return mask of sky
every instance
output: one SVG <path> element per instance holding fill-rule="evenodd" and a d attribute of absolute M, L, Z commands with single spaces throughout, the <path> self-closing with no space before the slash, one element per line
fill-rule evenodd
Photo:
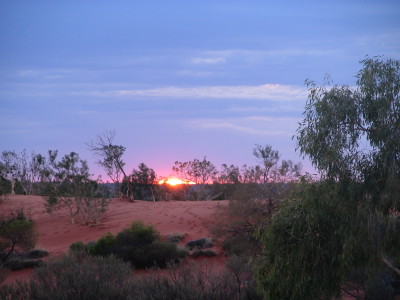
<path fill-rule="evenodd" d="M 313 172 L 310 162 L 296 151 L 295 134 L 307 100 L 306 78 L 321 84 L 326 74 L 330 74 L 334 83 L 352 85 L 366 55 L 400 59 L 400 0 L 330 1 L 220 1 L 214 0 L 192 1 L 138 1 L 84 1 L 2 0 L 0 4 L 0 150 L 33 151 L 44 154 L 50 149 L 58 149 L 61 155 L 74 151 L 89 163 L 92 173 L 103 174 L 86 144 L 107 131 L 116 131 L 115 144 L 126 146 L 125 159 L 127 173 L 143 162 L 162 176 L 170 174 L 174 161 L 187 161 L 205 157 L 218 167 L 222 164 L 251 165 L 258 163 L 252 152 L 255 144 L 270 145 L 281 153 L 282 158 L 304 163 L 304 170 Z"/>

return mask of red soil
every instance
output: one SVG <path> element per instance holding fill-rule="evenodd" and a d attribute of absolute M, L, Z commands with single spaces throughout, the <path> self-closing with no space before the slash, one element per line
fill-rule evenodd
<path fill-rule="evenodd" d="M 72 225 L 66 209 L 49 214 L 45 211 L 43 198 L 39 196 L 26 196 L 16 195 L 10 196 L 0 206 L 0 214 L 6 214 L 11 210 L 22 206 L 30 212 L 39 233 L 39 238 L 35 248 L 48 250 L 51 257 L 67 252 L 69 247 L 73 242 L 80 241 L 87 242 L 96 240 L 108 232 L 115 234 L 127 227 L 135 220 L 140 220 L 147 225 L 153 225 L 163 236 L 177 232 L 187 234 L 181 244 L 185 244 L 187 241 L 211 236 L 210 229 L 217 223 L 215 214 L 217 207 L 226 205 L 227 201 L 204 201 L 198 202 L 176 201 L 163 201 L 159 202 L 137 201 L 132 203 L 116 199 L 112 200 L 107 211 L 103 216 L 99 225 L 84 226 L 78 223 Z M 4 284 L 13 282 L 17 279 L 26 280 L 33 271 L 29 269 L 10 273 Z M 220 266 L 225 261 L 220 247 L 215 247 L 218 257 L 210 259 L 200 259 L 207 260 L 211 264 Z"/>

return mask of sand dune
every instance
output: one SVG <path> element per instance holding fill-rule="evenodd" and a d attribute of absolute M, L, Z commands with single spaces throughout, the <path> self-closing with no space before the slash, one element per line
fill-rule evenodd
<path fill-rule="evenodd" d="M 218 207 L 226 205 L 226 201 L 202 201 L 198 202 L 170 201 L 151 202 L 138 200 L 132 203 L 116 199 L 112 200 L 107 211 L 103 216 L 99 225 L 84 226 L 80 224 L 71 224 L 67 210 L 63 209 L 50 214 L 45 211 L 43 198 L 39 196 L 26 196 L 16 195 L 10 197 L 0 205 L 0 210 L 3 214 L 22 205 L 31 215 L 36 224 L 39 234 L 39 238 L 36 247 L 49 251 L 51 257 L 67 252 L 71 243 L 78 241 L 88 242 L 96 240 L 107 232 L 115 234 L 127 227 L 135 220 L 140 220 L 147 225 L 152 225 L 163 235 L 179 232 L 187 234 L 182 244 L 190 240 L 206 237 L 210 237 L 210 230 L 214 225 L 216 221 L 215 213 Z M 26 279 L 32 270 L 24 270 L 16 272 L 11 272 L 5 283 L 9 283 L 17 279 Z M 220 263 L 224 257 L 220 256 L 211 263 Z M 216 250 L 220 255 L 222 250 L 217 246 Z"/>

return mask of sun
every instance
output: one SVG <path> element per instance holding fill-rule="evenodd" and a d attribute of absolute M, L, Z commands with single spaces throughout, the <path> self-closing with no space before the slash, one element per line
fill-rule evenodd
<path fill-rule="evenodd" d="M 186 184 L 195 184 L 194 182 L 185 180 L 182 180 L 178 178 L 172 177 L 168 177 L 168 178 L 160 180 L 158 183 L 161 184 L 167 184 L 172 186 Z"/>

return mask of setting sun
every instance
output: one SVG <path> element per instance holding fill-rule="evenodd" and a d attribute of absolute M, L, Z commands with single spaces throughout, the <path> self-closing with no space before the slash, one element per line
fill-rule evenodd
<path fill-rule="evenodd" d="M 167 178 L 162 180 L 161 180 L 157 183 L 162 184 L 166 184 L 174 186 L 176 185 L 187 184 L 195 184 L 194 182 L 190 181 L 186 181 L 176 178 Z"/>

